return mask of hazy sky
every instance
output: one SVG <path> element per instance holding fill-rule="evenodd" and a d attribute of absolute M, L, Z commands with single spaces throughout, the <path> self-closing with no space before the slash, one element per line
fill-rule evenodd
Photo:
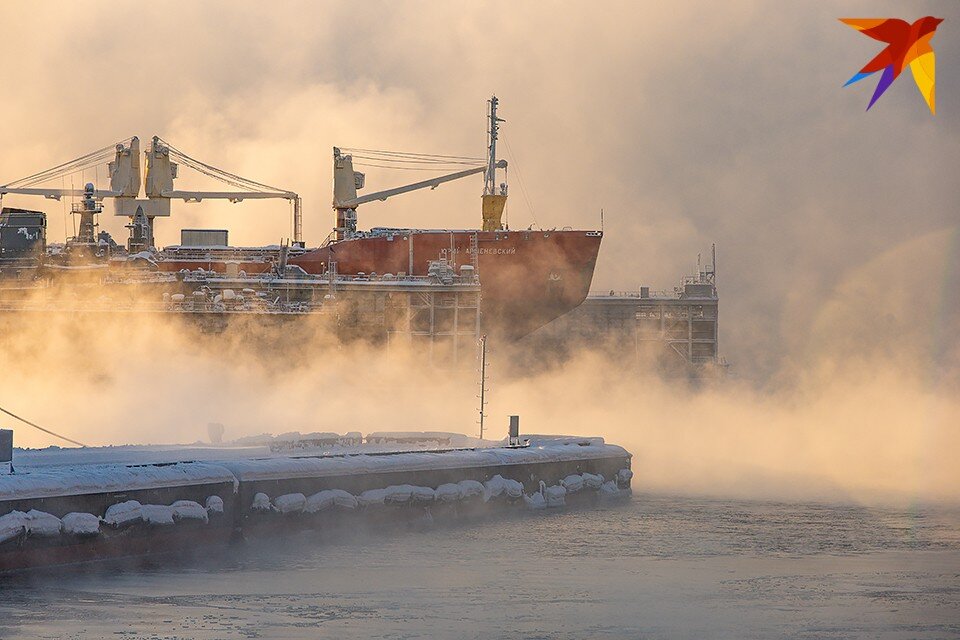
<path fill-rule="evenodd" d="M 216 2 L 192 3 L 4 3 L 0 9 L 4 79 L 0 111 L 0 182 L 6 182 L 129 136 L 160 135 L 204 161 L 303 194 L 306 239 L 317 245 L 334 225 L 329 207 L 332 145 L 472 155 L 483 154 L 485 99 L 494 91 L 500 96 L 511 185 L 511 226 L 596 228 L 603 207 L 606 234 L 595 279 L 596 289 L 672 286 L 715 241 L 719 251 L 722 350 L 744 376 L 762 380 L 826 348 L 854 352 L 905 339 L 950 369 L 960 357 L 958 341 L 960 109 L 960 5 L 956 2 L 730 2 L 718 3 L 424 3 Z M 928 14 L 946 18 L 935 37 L 938 115 L 931 116 L 908 72 L 865 114 L 875 80 L 840 88 L 882 46 L 837 21 L 838 17 L 899 17 L 910 21 Z M 360 225 L 471 227 L 479 225 L 481 177 L 360 208 Z M 157 228 L 161 243 L 175 243 L 180 227 L 228 225 L 235 243 L 272 243 L 289 234 L 289 208 L 280 203 L 175 205 L 175 218 Z M 63 204 L 7 198 L 5 204 L 39 205 L 50 215 L 49 238 L 64 237 Z M 388 187 L 411 177 L 368 171 L 368 188 Z M 105 216 L 104 226 L 123 238 L 123 220 Z"/>

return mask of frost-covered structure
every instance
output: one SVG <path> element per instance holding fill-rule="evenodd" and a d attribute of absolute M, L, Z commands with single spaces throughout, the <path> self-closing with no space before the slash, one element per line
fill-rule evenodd
<path fill-rule="evenodd" d="M 249 536 L 269 532 L 272 527 L 353 526 L 358 518 L 371 518 L 378 522 L 431 522 L 435 519 L 475 515 L 503 507 L 558 508 L 575 501 L 617 497 L 630 489 L 630 455 L 624 449 L 604 443 L 602 439 L 540 439 L 532 446 L 453 450 L 326 455 L 157 464 L 47 466 L 0 478 L 0 571 L 53 562 L 71 562 L 95 557 L 166 552 L 210 542 L 226 543 L 238 530 Z"/>

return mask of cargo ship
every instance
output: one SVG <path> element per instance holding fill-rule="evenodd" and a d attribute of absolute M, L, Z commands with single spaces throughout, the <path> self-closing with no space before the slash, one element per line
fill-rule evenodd
<path fill-rule="evenodd" d="M 134 269 L 159 273 L 210 272 L 232 275 L 273 274 L 338 277 L 343 276 L 368 279 L 425 277 L 439 259 L 459 274 L 464 268 L 479 279 L 481 291 L 481 330 L 512 340 L 522 337 L 578 306 L 588 294 L 602 238 L 601 230 L 511 230 L 502 221 L 508 193 L 505 181 L 498 184 L 498 171 L 506 169 L 507 161 L 497 158 L 498 100 L 494 95 L 488 102 L 488 146 L 486 159 L 334 148 L 334 206 L 337 222 L 333 233 L 320 247 L 308 249 L 302 238 L 301 199 L 296 193 L 243 178 L 196 160 L 156 136 L 144 153 L 146 168 L 141 181 L 139 140 L 134 137 L 46 171 L 0 186 L 0 193 L 76 199 L 71 211 L 80 218 L 79 232 L 63 245 L 47 247 L 44 213 L 8 207 L 0 219 L 0 276 L 15 275 L 18 280 L 76 277 L 78 272 Z M 289 246 L 237 247 L 228 245 L 226 230 L 182 229 L 181 244 L 158 249 L 153 241 L 155 218 L 171 216 L 171 201 L 197 202 L 207 199 L 224 199 L 234 202 L 273 197 L 290 201 L 293 209 L 293 238 Z M 483 173 L 482 226 L 478 229 L 374 228 L 365 232 L 357 228 L 357 207 L 364 204 Z M 353 168 L 356 164 L 432 170 L 462 164 L 469 168 L 410 184 L 360 196 L 366 176 Z M 90 184 L 83 189 L 45 188 L 38 186 L 103 162 L 113 156 L 108 165 L 109 190 Z M 229 191 L 185 191 L 173 187 L 180 167 L 193 169 L 234 187 Z M 96 227 L 104 198 L 114 199 L 115 215 L 128 218 L 129 237 L 124 246 Z"/>
<path fill-rule="evenodd" d="M 426 257 L 446 252 L 455 269 L 475 263 L 481 284 L 481 321 L 484 329 L 511 339 L 520 338 L 578 306 L 585 298 L 589 290 L 601 239 L 600 232 L 563 230 L 559 231 L 497 231 L 389 229 L 375 229 L 361 236 L 339 240 L 289 260 L 309 273 L 325 273 L 333 262 L 338 273 L 408 273 L 414 275 L 426 275 L 430 260 Z"/>

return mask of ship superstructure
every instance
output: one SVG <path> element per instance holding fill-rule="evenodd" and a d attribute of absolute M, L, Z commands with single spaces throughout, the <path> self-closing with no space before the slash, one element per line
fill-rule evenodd
<path fill-rule="evenodd" d="M 679 285 L 667 290 L 655 290 L 645 285 L 631 291 L 592 292 L 578 308 L 535 332 L 524 340 L 524 345 L 540 353 L 552 352 L 560 357 L 586 347 L 649 371 L 657 371 L 668 376 L 698 378 L 709 377 L 725 373 L 727 365 L 719 350 L 719 299 L 716 277 L 716 246 L 711 249 L 711 264 L 702 265 L 698 255 L 696 272 L 681 279 Z"/>

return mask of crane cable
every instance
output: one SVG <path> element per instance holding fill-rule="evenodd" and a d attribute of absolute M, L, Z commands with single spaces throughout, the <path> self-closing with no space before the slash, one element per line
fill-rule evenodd
<path fill-rule="evenodd" d="M 5 185 L 7 187 L 26 187 L 58 177 L 64 176 L 101 163 L 115 154 L 117 145 L 128 145 L 132 139 L 131 137 L 116 143 L 96 150 L 67 162 L 26 177 L 15 180 Z"/>
<path fill-rule="evenodd" d="M 536 218 L 531 200 L 528 195 L 522 176 L 516 154 L 514 153 L 506 136 L 504 134 L 503 138 L 507 151 L 511 158 L 511 162 L 516 171 L 517 181 L 520 187 L 521 193 L 526 204 L 534 224 L 539 227 Z"/>
<path fill-rule="evenodd" d="M 406 152 L 366 149 L 345 147 L 340 147 L 341 151 L 353 152 L 405 158 L 416 158 L 450 160 L 459 160 L 476 161 L 485 162 L 484 158 L 451 155 L 429 154 L 413 152 Z"/>
<path fill-rule="evenodd" d="M 485 159 L 466 156 L 447 155 L 392 151 L 344 147 L 340 148 L 352 156 L 355 166 L 391 169 L 421 171 L 433 171 L 447 169 L 455 169 L 465 167 L 479 167 L 485 165 Z"/>
<path fill-rule="evenodd" d="M 167 141 L 158 137 L 157 140 L 168 148 L 172 157 L 193 169 L 210 177 L 239 188 L 243 188 L 260 192 L 279 192 L 288 193 L 293 196 L 294 192 L 254 181 L 213 166 L 191 157 L 182 151 L 174 147 Z"/>
<path fill-rule="evenodd" d="M 82 447 L 87 447 L 87 445 L 52 431 L 30 421 L 15 414 L 0 406 L 0 412 L 8 415 L 20 421 L 41 431 L 70 443 Z"/>

